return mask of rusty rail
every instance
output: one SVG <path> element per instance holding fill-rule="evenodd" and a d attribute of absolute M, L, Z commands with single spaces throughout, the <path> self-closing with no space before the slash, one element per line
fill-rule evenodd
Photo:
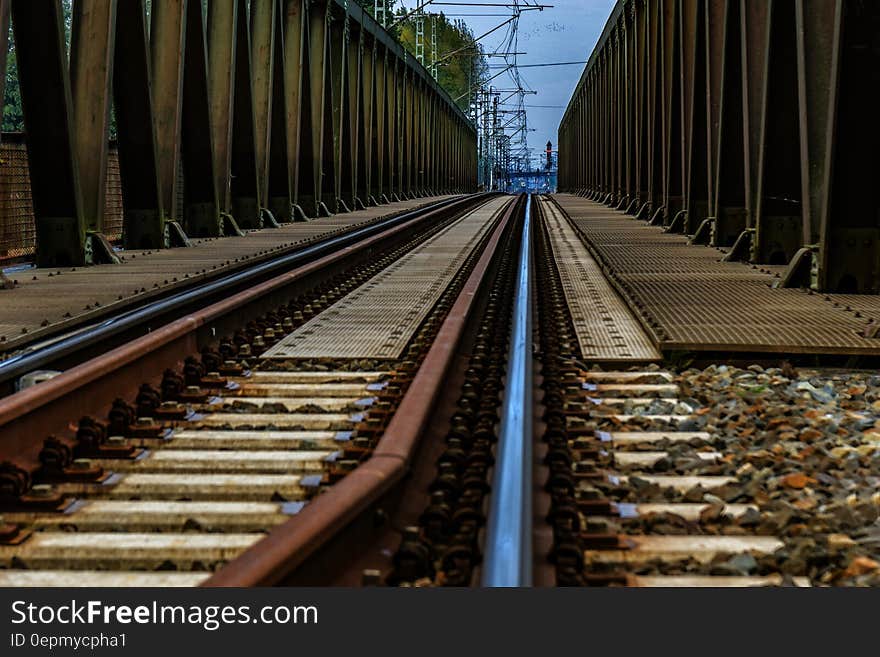
<path fill-rule="evenodd" d="M 215 574 L 203 585 L 235 587 L 278 584 L 312 554 L 402 480 L 408 473 L 420 439 L 426 428 L 432 408 L 443 385 L 457 346 L 495 253 L 496 247 L 521 206 L 521 201 L 511 203 L 492 235 L 481 256 L 437 334 L 433 344 L 389 425 L 370 458 L 347 477 L 312 502 L 295 518 L 279 526 L 264 539 Z"/>
<path fill-rule="evenodd" d="M 69 359 L 98 345 L 105 349 L 108 342 L 149 323 L 181 315 L 199 305 L 204 305 L 208 300 L 231 294 L 249 285 L 253 285 L 281 272 L 338 250 L 346 249 L 381 232 L 425 216 L 431 213 L 469 202 L 459 198 L 440 202 L 352 230 L 341 235 L 332 236 L 263 263 L 200 285 L 196 288 L 183 290 L 172 295 L 114 315 L 97 323 L 74 329 L 32 350 L 28 350 L 0 362 L 0 386 L 29 372 L 51 368 L 62 359 Z"/>
<path fill-rule="evenodd" d="M 78 365 L 47 381 L 0 400 L 0 462 L 9 461 L 30 472 L 40 466 L 38 457 L 43 437 L 56 433 L 72 419 L 86 415 L 103 416 L 110 401 L 117 397 L 134 396 L 140 384 L 160 377 L 164 369 L 177 367 L 184 359 L 212 340 L 212 330 L 235 315 L 244 305 L 256 303 L 291 284 L 343 261 L 358 253 L 362 253 L 426 220 L 435 219 L 462 207 L 454 204 L 452 209 L 448 206 L 427 213 L 321 257 L 200 309 L 97 357 Z M 479 202 L 483 197 L 470 197 L 470 201 L 462 199 L 461 204 Z"/>

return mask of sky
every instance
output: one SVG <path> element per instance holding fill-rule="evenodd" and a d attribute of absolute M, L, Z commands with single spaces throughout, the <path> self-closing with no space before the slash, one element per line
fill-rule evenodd
<path fill-rule="evenodd" d="M 584 61 L 588 59 L 615 4 L 615 0 L 528 0 L 530 4 L 540 3 L 554 6 L 540 11 L 523 11 L 519 24 L 519 51 L 528 53 L 517 57 L 520 65 L 554 62 Z M 552 141 L 555 150 L 557 139 L 557 130 L 565 109 L 584 68 L 583 64 L 567 66 L 521 69 L 520 74 L 525 84 L 538 93 L 526 97 L 529 128 L 536 129 L 527 137 L 535 157 L 544 151 L 547 141 Z M 481 7 L 437 6 L 433 8 L 429 5 L 424 11 L 443 12 L 451 18 L 460 18 L 466 21 L 477 37 L 507 19 L 502 14 L 510 11 L 500 7 Z M 503 28 L 482 40 L 487 53 L 493 51 L 505 38 L 507 29 Z M 494 81 L 504 88 L 510 87 L 511 80 L 505 73 Z M 397 3 L 410 9 L 422 3 L 415 0 L 402 0 Z M 499 14 L 494 16 L 465 17 L 464 14 L 490 14 Z M 508 2 L 511 0 L 474 0 L 478 2 Z M 500 59 L 492 58 L 489 64 L 498 63 Z M 528 106 L 552 106 L 546 108 Z"/>

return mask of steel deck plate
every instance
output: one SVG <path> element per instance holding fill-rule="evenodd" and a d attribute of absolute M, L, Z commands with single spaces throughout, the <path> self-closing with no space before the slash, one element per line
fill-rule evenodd
<path fill-rule="evenodd" d="M 259 261 L 294 249 L 297 242 L 336 233 L 382 217 L 414 209 L 449 197 L 433 197 L 393 203 L 304 222 L 286 223 L 280 227 L 250 231 L 243 237 L 205 238 L 193 239 L 193 247 L 146 251 L 134 250 L 119 252 L 124 259 L 121 264 L 71 268 L 30 269 L 8 274 L 20 284 L 11 290 L 0 290 L 0 346 L 5 351 L 48 330 L 53 331 L 68 323 L 129 306 L 218 274 L 238 271 Z"/>
<path fill-rule="evenodd" d="M 493 199 L 436 234 L 286 337 L 261 357 L 266 358 L 372 358 L 391 359 L 399 357 L 419 326 L 440 298 L 454 277 L 491 227 L 496 216 L 510 201 L 508 196 Z"/>
<path fill-rule="evenodd" d="M 589 253 L 573 228 L 553 204 L 543 203 L 544 216 L 550 239 L 551 247 L 583 358 L 590 360 L 613 361 L 657 361 L 661 359 L 661 355 L 618 294 L 606 280 L 599 265 Z"/>
<path fill-rule="evenodd" d="M 802 290 L 774 288 L 780 268 L 722 261 L 723 253 L 715 248 L 687 244 L 687 236 L 668 233 L 598 203 L 576 196 L 562 194 L 553 196 L 578 229 L 602 267 L 632 308 L 640 308 L 645 325 L 650 327 L 661 349 L 745 352 L 825 354 L 880 354 L 880 340 L 861 337 L 870 320 L 880 320 L 880 296 L 815 294 Z"/>

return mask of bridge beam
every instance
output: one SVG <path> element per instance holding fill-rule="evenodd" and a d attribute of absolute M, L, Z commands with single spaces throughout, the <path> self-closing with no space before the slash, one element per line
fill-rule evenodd
<path fill-rule="evenodd" d="M 715 247 L 734 248 L 728 257 L 803 268 L 804 257 L 811 258 L 809 286 L 821 291 L 880 292 L 880 203 L 871 191 L 873 164 L 880 142 L 880 126 L 873 115 L 880 74 L 880 59 L 871 37 L 880 29 L 880 6 L 855 0 L 618 0 L 560 124 L 559 190 L 585 194 L 674 229 L 707 236 Z"/>

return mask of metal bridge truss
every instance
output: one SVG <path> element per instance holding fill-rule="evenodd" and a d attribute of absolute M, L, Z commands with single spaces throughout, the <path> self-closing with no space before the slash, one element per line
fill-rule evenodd
<path fill-rule="evenodd" d="M 785 285 L 808 285 L 824 291 L 877 292 L 880 286 L 880 209 L 878 204 L 876 166 L 880 143 L 880 125 L 876 112 L 880 73 L 880 3 L 855 0 L 620 0 L 616 5 L 560 125 L 559 187 L 564 191 L 587 194 L 674 231 L 695 235 L 693 240 L 731 248 L 728 258 L 768 264 L 786 264 Z"/>
<path fill-rule="evenodd" d="M 476 186 L 476 132 L 466 117 L 420 65 L 355 3 L 344 0 L 208 0 L 206 12 L 200 0 L 152 0 L 148 31 L 144 0 L 75 0 L 69 66 L 60 0 L 0 0 L 0 68 L 5 69 L 9 20 L 13 28 L 25 122 L 37 236 L 37 263 L 42 266 L 76 265 L 113 254 L 101 237 L 111 108 L 116 121 L 124 205 L 124 245 L 129 248 L 159 248 L 191 236 L 218 236 L 256 227 L 432 193 L 473 190 Z"/>

